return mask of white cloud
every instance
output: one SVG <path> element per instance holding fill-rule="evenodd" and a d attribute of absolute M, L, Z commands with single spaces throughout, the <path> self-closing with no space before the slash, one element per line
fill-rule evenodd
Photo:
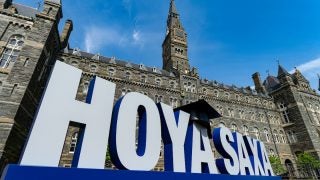
<path fill-rule="evenodd" d="M 108 27 L 104 27 L 90 26 L 85 32 L 85 36 L 84 47 L 87 52 L 96 53 L 108 46 L 118 46 L 122 47 L 131 46 L 135 46 L 142 47 L 144 44 L 143 38 L 143 34 L 138 30 L 133 30 L 132 32 L 125 30 L 124 30 L 117 28 Z"/>
<path fill-rule="evenodd" d="M 319 58 L 312 60 L 298 66 L 297 65 L 297 69 L 298 69 L 302 72 L 310 72 L 310 71 L 312 72 L 320 70 L 320 58 Z M 293 73 L 293 70 L 292 71 Z"/>
<path fill-rule="evenodd" d="M 297 66 L 296 68 L 309 80 L 312 87 L 314 88 L 318 88 L 318 79 L 317 74 L 320 74 L 320 58 L 316 58 L 318 59 L 314 59 L 302 64 Z M 290 73 L 292 73 L 296 70 L 291 70 Z"/>

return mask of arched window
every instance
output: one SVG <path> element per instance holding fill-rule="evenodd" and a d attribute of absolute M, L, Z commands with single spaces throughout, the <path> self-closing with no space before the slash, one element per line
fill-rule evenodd
<path fill-rule="evenodd" d="M 131 73 L 130 72 L 126 72 L 125 74 L 125 78 L 126 80 L 130 80 L 131 76 Z"/>
<path fill-rule="evenodd" d="M 290 120 L 288 115 L 289 115 L 288 109 L 286 104 L 284 103 L 280 103 L 279 106 L 279 108 L 282 114 L 284 119 L 284 123 L 290 123 Z"/>
<path fill-rule="evenodd" d="M 280 143 L 278 134 L 277 130 L 275 130 L 273 131 L 273 135 L 275 139 L 276 144 L 277 143 Z"/>
<path fill-rule="evenodd" d="M 157 103 L 162 102 L 163 98 L 161 95 L 155 95 L 155 102 Z"/>
<path fill-rule="evenodd" d="M 161 86 L 161 79 L 160 78 L 156 78 L 155 81 L 155 83 L 157 86 Z"/>
<path fill-rule="evenodd" d="M 287 132 L 288 138 L 290 143 L 296 143 L 297 141 L 297 139 L 295 131 L 290 130 L 290 131 Z"/>
<path fill-rule="evenodd" d="M 225 99 L 229 99 L 230 95 L 227 91 L 225 94 Z"/>
<path fill-rule="evenodd" d="M 71 65 L 77 67 L 78 63 L 77 61 L 73 61 L 72 60 Z"/>
<path fill-rule="evenodd" d="M 279 134 L 280 138 L 282 143 L 287 143 L 286 138 L 283 131 L 281 130 L 280 129 Z"/>
<path fill-rule="evenodd" d="M 141 81 L 142 83 L 146 83 L 147 82 L 147 78 L 146 75 L 141 75 Z"/>
<path fill-rule="evenodd" d="M 96 72 L 97 70 L 97 66 L 93 64 L 93 65 L 90 66 L 91 73 L 92 72 Z"/>
<path fill-rule="evenodd" d="M 111 68 L 108 69 L 108 74 L 110 77 L 114 76 L 115 72 L 115 69 Z"/>
<path fill-rule="evenodd" d="M 20 35 L 13 35 L 9 40 L 6 46 L 0 59 L 0 67 L 3 68 L 8 68 L 12 67 L 18 56 L 24 43 L 24 37 Z"/>
<path fill-rule="evenodd" d="M 232 132 L 236 132 L 237 130 L 237 125 L 233 123 L 232 125 L 231 123 L 231 128 Z"/>
<path fill-rule="evenodd" d="M 240 119 L 244 119 L 245 118 L 245 114 L 243 109 L 242 111 L 240 108 L 239 113 L 239 117 Z"/>
<path fill-rule="evenodd" d="M 256 126 L 255 128 L 254 126 L 253 131 L 255 138 L 259 140 L 260 139 L 260 135 L 259 130 Z"/>
<path fill-rule="evenodd" d="M 78 134 L 79 136 L 78 132 L 76 132 L 72 135 L 71 140 L 71 141 L 69 153 L 74 153 L 75 152 L 78 139 Z"/>
<path fill-rule="evenodd" d="M 270 136 L 269 131 L 265 128 L 264 130 L 265 138 L 267 142 L 270 142 Z"/>
<path fill-rule="evenodd" d="M 172 81 L 170 83 L 170 88 L 175 88 L 175 83 L 176 82 Z"/>
<path fill-rule="evenodd" d="M 243 130 L 243 134 L 246 136 L 250 134 L 248 133 L 249 131 L 248 127 L 245 125 L 243 125 L 242 130 Z"/>
<path fill-rule="evenodd" d="M 225 127 L 225 123 L 221 122 L 220 122 L 218 126 L 219 127 Z"/>
<path fill-rule="evenodd" d="M 219 91 L 218 90 L 214 90 L 214 96 L 217 97 L 219 96 Z"/>
<path fill-rule="evenodd" d="M 269 154 L 270 156 L 274 156 L 275 154 L 275 153 L 273 149 L 269 149 Z"/>
<path fill-rule="evenodd" d="M 177 106 L 177 98 L 170 97 L 170 105 L 174 108 L 178 107 Z"/>
<path fill-rule="evenodd" d="M 83 91 L 82 91 L 85 95 L 88 91 L 89 83 L 88 82 L 84 82 L 83 87 Z"/>
<path fill-rule="evenodd" d="M 230 117 L 234 117 L 234 110 L 232 108 L 228 108 L 228 113 Z"/>

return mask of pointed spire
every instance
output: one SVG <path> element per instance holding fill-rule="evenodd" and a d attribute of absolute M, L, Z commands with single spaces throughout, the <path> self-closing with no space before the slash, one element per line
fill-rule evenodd
<path fill-rule="evenodd" d="M 174 28 L 179 28 L 183 29 L 181 25 L 180 19 L 179 18 L 179 14 L 176 7 L 174 0 L 170 0 L 170 7 L 168 16 L 167 25 L 167 30 Z"/>
<path fill-rule="evenodd" d="M 278 65 L 278 77 L 285 75 L 290 75 L 286 69 L 279 64 Z"/>
<path fill-rule="evenodd" d="M 178 15 L 178 14 L 174 0 L 170 0 L 170 7 L 169 14 L 171 15 L 176 14 L 174 15 Z"/>

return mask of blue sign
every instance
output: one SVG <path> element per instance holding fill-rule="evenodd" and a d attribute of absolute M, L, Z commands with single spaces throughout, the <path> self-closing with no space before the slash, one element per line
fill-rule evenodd
<path fill-rule="evenodd" d="M 219 174 L 201 174 L 181 173 L 165 172 L 143 171 L 136 171 L 114 170 L 97 170 L 89 169 L 67 168 L 34 167 L 28 166 L 9 165 L 5 172 L 5 177 L 1 180 L 59 180 L 67 179 L 69 180 L 73 179 L 80 180 L 117 180 L 121 179 L 140 180 L 175 180 L 179 179 L 188 180 L 212 180 L 216 179 L 231 180 L 279 180 L 282 178 L 274 176 L 272 177 L 264 176 L 242 176 L 240 175 L 234 176 Z"/>

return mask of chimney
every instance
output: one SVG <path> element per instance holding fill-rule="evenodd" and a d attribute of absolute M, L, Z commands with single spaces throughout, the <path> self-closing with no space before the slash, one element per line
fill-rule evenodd
<path fill-rule="evenodd" d="M 60 38 L 61 43 L 61 47 L 63 50 L 66 46 L 67 47 L 70 35 L 73 29 L 73 24 L 72 20 L 68 20 L 70 19 L 66 20 L 64 28 Z"/>
<path fill-rule="evenodd" d="M 252 77 L 254 82 L 255 88 L 255 90 L 259 93 L 266 94 L 266 90 L 261 81 L 260 74 L 257 72 L 253 74 Z"/>
<path fill-rule="evenodd" d="M 12 0 L 0 0 L 0 9 L 6 9 L 12 4 Z"/>

